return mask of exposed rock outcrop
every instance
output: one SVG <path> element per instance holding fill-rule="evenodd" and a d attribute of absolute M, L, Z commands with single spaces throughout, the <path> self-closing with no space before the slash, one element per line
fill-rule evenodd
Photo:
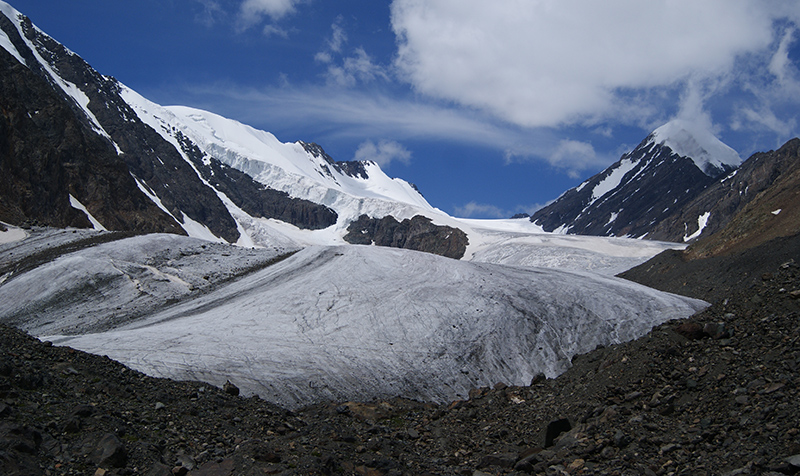
<path fill-rule="evenodd" d="M 759 228 L 758 238 L 763 241 L 793 233 L 780 223 L 794 221 L 794 230 L 799 230 L 800 218 L 798 207 L 800 203 L 800 139 L 794 138 L 777 150 L 754 154 L 734 172 L 716 181 L 689 203 L 677 210 L 673 215 L 654 226 L 649 238 L 672 241 L 679 241 L 698 230 L 698 219 L 708 213 L 702 236 L 708 237 L 730 226 L 723 240 L 725 247 L 708 242 L 701 248 L 695 247 L 696 253 L 709 254 L 714 249 L 718 252 L 748 238 L 754 228 Z M 757 207 L 761 210 L 746 211 L 747 207 L 756 199 L 763 205 L 753 203 L 752 207 Z M 777 223 L 765 227 L 760 224 L 767 219 Z M 737 223 L 731 223 L 739 212 L 743 212 Z M 771 213 L 781 209 L 777 216 Z"/>
<path fill-rule="evenodd" d="M 378 219 L 362 215 L 348 226 L 348 232 L 344 237 L 345 241 L 352 244 L 369 244 L 422 251 L 460 260 L 464 256 L 468 242 L 467 235 L 460 229 L 447 226 L 434 225 L 431 219 L 420 215 L 398 222 L 393 216 L 388 216 Z"/>

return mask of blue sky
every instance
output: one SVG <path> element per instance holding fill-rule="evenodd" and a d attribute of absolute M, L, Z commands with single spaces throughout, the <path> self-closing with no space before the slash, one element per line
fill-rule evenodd
<path fill-rule="evenodd" d="M 796 0 L 605 0 L 337 0 L 138 0 L 133 3 L 103 0 L 11 0 L 11 4 L 101 72 L 113 76 L 156 103 L 187 105 L 206 109 L 274 133 L 281 141 L 315 141 L 337 160 L 374 159 L 391 175 L 416 183 L 431 204 L 453 215 L 492 218 L 533 211 L 617 160 L 655 128 L 676 117 L 703 124 L 743 156 L 777 147 L 800 133 L 800 8 Z"/>

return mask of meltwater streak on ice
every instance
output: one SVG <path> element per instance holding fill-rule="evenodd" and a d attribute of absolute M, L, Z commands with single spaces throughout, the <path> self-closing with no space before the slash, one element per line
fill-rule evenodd
<path fill-rule="evenodd" d="M 280 405 L 295 407 L 319 401 L 380 398 L 397 396 L 441 402 L 464 397 L 472 387 L 505 383 L 524 386 L 540 371 L 552 377 L 566 369 L 572 355 L 643 335 L 654 325 L 675 318 L 685 317 L 706 306 L 703 302 L 658 292 L 623 280 L 591 274 L 543 269 L 529 269 L 457 261 L 417 252 L 365 246 L 310 247 L 284 261 L 189 302 L 158 313 L 131 326 L 107 332 L 74 337 L 52 336 L 43 338 L 94 353 L 105 354 L 147 374 L 180 379 L 199 379 L 220 385 L 228 378 L 248 394 L 257 394 Z"/>

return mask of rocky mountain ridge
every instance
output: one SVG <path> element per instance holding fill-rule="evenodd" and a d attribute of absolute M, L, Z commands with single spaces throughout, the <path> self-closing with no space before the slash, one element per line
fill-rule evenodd
<path fill-rule="evenodd" d="M 695 251 L 706 255 L 718 253 L 747 237 L 735 235 L 745 231 L 743 226 L 732 222 L 737 214 L 742 213 L 742 217 L 758 217 L 756 221 L 745 226 L 751 230 L 757 230 L 760 242 L 793 233 L 796 228 L 784 226 L 782 222 L 800 223 L 796 216 L 798 199 L 797 195 L 800 166 L 800 139 L 794 138 L 776 150 L 754 154 L 732 173 L 718 180 L 670 217 L 655 225 L 650 236 L 654 239 L 668 239 L 675 236 L 675 231 L 683 228 L 686 235 L 711 236 L 726 228 L 730 231 L 728 236 L 715 246 L 713 240 L 706 240 L 703 245 L 693 247 Z M 747 207 L 763 207 L 755 215 Z M 769 226 L 762 226 L 765 219 L 773 221 Z M 700 231 L 699 226 L 701 221 L 705 225 Z M 714 253 L 709 247 L 718 249 Z"/>
<path fill-rule="evenodd" d="M 677 154 L 657 132 L 651 134 L 632 151 L 623 155 L 620 160 L 605 170 L 585 181 L 581 185 L 566 192 L 556 201 L 533 214 L 531 221 L 543 227 L 545 231 L 562 231 L 567 233 L 609 236 L 650 237 L 653 226 L 661 222 L 685 206 L 716 179 L 720 174 L 730 172 L 733 167 L 724 163 L 702 169 L 694 159 Z M 682 236 L 660 237 L 669 241 L 681 241 Z"/>
<path fill-rule="evenodd" d="M 577 187 L 566 192 L 557 200 L 534 214 L 530 220 L 549 231 L 606 236 L 627 236 L 677 242 L 692 242 L 703 236 L 708 236 L 725 227 L 734 215 L 782 176 L 794 174 L 798 166 L 796 160 L 797 138 L 788 142 L 778 150 L 755 154 L 738 166 L 732 166 L 734 152 L 702 130 L 694 133 L 702 137 L 699 141 L 710 145 L 700 146 L 690 133 L 670 122 L 657 130 L 619 161 Z M 677 131 L 679 140 L 669 138 L 666 134 Z M 698 154 L 700 160 L 684 155 L 687 151 Z M 728 159 L 713 161 L 714 154 Z M 670 146 L 682 151 L 677 153 Z"/>
<path fill-rule="evenodd" d="M 3 169 L 10 172 L 0 179 L 0 219 L 12 224 L 33 223 L 50 226 L 102 227 L 110 230 L 144 232 L 175 232 L 217 241 L 257 246 L 260 235 L 281 233 L 268 220 L 277 220 L 303 230 L 343 229 L 358 216 L 349 207 L 381 217 L 395 214 L 399 219 L 434 211 L 412 185 L 388 178 L 374 162 L 336 162 L 316 143 L 282 144 L 272 135 L 202 111 L 176 107 L 168 109 L 149 102 L 113 78 L 98 73 L 80 57 L 36 27 L 32 21 L 5 3 L 0 1 L 2 40 L 2 123 L 6 154 L 1 155 Z M 223 144 L 215 139 L 214 127 L 236 133 Z M 372 188 L 387 194 L 369 193 Z"/>

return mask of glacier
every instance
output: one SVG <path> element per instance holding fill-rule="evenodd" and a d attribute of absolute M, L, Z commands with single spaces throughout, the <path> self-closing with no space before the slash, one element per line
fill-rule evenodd
<path fill-rule="evenodd" d="M 641 336 L 654 325 L 673 318 L 685 317 L 706 306 L 702 302 L 659 292 L 616 278 L 587 273 L 464 262 L 413 251 L 365 246 L 308 247 L 289 258 L 214 291 L 108 331 L 72 336 L 54 335 L 41 338 L 112 358 L 151 375 L 180 379 L 196 379 L 220 385 L 229 379 L 247 395 L 254 394 L 288 408 L 326 401 L 367 400 L 397 396 L 440 403 L 466 397 L 471 388 L 497 384 L 527 385 L 537 373 L 553 377 L 566 370 L 573 355 Z"/>
<path fill-rule="evenodd" d="M 355 245 L 308 246 L 288 252 L 281 248 L 248 248 L 171 235 L 146 235 L 110 241 L 74 251 L 17 274 L 4 275 L 0 286 L 1 320 L 23 328 L 45 340 L 113 358 L 149 375 L 181 379 L 196 379 L 219 385 L 229 379 L 243 391 L 289 408 L 325 401 L 366 400 L 398 396 L 439 403 L 466 397 L 471 388 L 502 383 L 525 386 L 538 373 L 553 377 L 567 369 L 574 355 L 641 336 L 653 326 L 670 319 L 686 317 L 708 305 L 703 302 L 661 292 L 614 277 L 591 272 L 457 260 L 409 250 Z M 0 264 L 11 262 L 9 254 L 34 256 L 46 248 L 48 238 L 34 234 L 20 241 L 10 228 L 0 250 Z M 488 238 L 482 252 L 489 253 L 499 237 L 521 239 L 510 221 L 498 224 L 494 241 Z M 615 246 L 615 240 L 605 239 L 606 256 L 640 253 L 632 239 Z M 105 234 L 84 230 L 74 235 L 56 230 L 54 239 L 61 244 Z M 565 249 L 553 243 L 541 246 L 546 252 Z M 585 237 L 584 248 L 591 248 L 592 237 Z"/>

